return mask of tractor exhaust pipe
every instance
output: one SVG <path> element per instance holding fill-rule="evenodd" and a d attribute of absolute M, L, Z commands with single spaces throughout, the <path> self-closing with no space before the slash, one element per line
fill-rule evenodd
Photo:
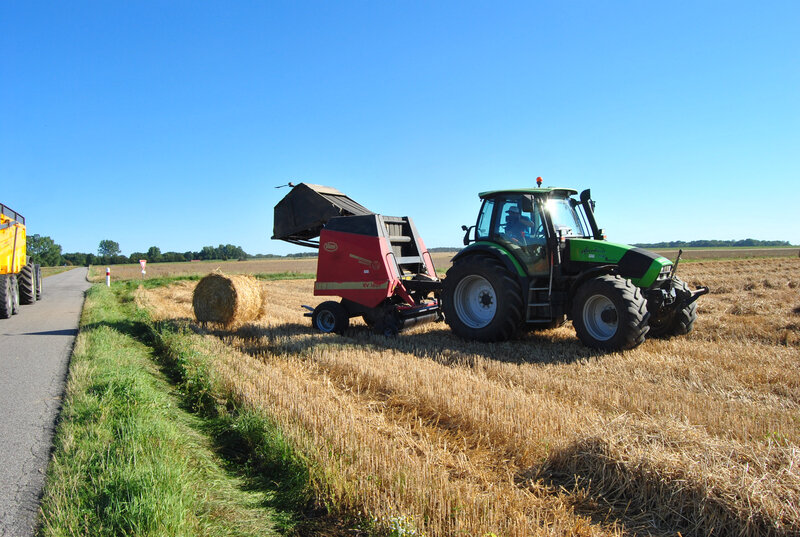
<path fill-rule="evenodd" d="M 590 189 L 586 189 L 580 193 L 580 201 L 590 226 L 594 239 L 599 240 L 603 240 L 603 235 L 602 230 L 599 229 L 597 225 L 593 210 L 594 206 L 594 203 L 591 199 L 591 194 Z"/>

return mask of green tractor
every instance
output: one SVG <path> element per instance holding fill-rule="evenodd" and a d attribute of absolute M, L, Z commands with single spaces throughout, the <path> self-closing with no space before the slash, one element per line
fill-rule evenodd
<path fill-rule="evenodd" d="M 577 190 L 565 188 L 541 188 L 541 178 L 537 188 L 490 191 L 481 193 L 482 204 L 475 226 L 463 226 L 465 247 L 456 255 L 443 283 L 442 306 L 446 322 L 457 335 L 469 340 L 500 341 L 511 338 L 521 331 L 558 327 L 570 318 L 580 339 L 586 346 L 606 350 L 632 349 L 642 343 L 646 337 L 667 337 L 689 333 L 697 317 L 696 300 L 708 291 L 707 286 L 692 290 L 674 274 L 681 254 L 675 263 L 650 251 L 607 241 L 594 216 L 594 203 L 587 189 L 576 200 Z"/>

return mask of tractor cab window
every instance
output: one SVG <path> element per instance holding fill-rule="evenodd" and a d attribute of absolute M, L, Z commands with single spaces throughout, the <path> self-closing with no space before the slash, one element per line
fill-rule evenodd
<path fill-rule="evenodd" d="M 540 273 L 548 270 L 545 258 L 546 237 L 544 223 L 539 205 L 535 202 L 532 196 L 519 194 L 497 199 L 497 210 L 494 223 L 493 234 L 496 240 L 508 248 L 527 266 L 530 273 Z"/>
<path fill-rule="evenodd" d="M 494 206 L 494 199 L 485 199 L 480 212 L 476 227 L 476 240 L 486 239 L 490 237 L 491 226 L 491 222 Z"/>
<path fill-rule="evenodd" d="M 569 198 L 555 197 L 547 200 L 545 206 L 553 224 L 553 228 L 557 234 L 564 236 L 573 236 L 582 237 L 591 236 L 587 232 L 579 216 Z"/>

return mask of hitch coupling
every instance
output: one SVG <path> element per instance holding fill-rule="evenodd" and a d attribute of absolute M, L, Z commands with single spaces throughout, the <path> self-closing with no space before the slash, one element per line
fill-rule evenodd
<path fill-rule="evenodd" d="M 688 293 L 681 293 L 683 296 L 681 308 L 686 307 L 693 303 L 701 296 L 709 293 L 709 288 L 706 286 L 701 286 L 695 290 Z M 683 252 L 680 248 L 678 254 L 672 268 L 670 276 L 671 283 L 670 287 L 674 284 L 677 268 Z"/>
<path fill-rule="evenodd" d="M 697 300 L 701 296 L 709 293 L 709 288 L 706 286 L 701 286 L 695 290 L 690 292 L 690 297 L 684 301 L 684 307 L 689 305 Z"/>

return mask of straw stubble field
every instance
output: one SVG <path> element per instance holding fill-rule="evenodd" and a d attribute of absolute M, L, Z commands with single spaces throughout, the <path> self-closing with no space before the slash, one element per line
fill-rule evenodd
<path fill-rule="evenodd" d="M 140 264 L 111 265 L 111 276 L 113 281 L 120 280 L 182 276 L 202 276 L 216 270 L 229 274 L 272 274 L 281 273 L 299 275 L 307 275 L 316 273 L 317 257 L 298 257 L 294 258 L 278 258 L 222 261 L 218 260 L 208 261 L 158 263 L 146 264 L 146 274 L 142 276 Z M 713 249 L 688 249 L 684 251 L 682 259 L 692 261 L 729 258 L 798 257 L 798 248 L 715 248 Z M 457 253 L 453 250 L 448 252 L 435 252 L 431 254 L 437 271 L 442 274 L 449 268 L 452 257 Z M 90 268 L 89 279 L 94 282 L 104 281 L 106 267 L 97 265 Z M 674 260 L 678 253 L 678 249 L 658 249 L 654 252 Z"/>
<path fill-rule="evenodd" d="M 709 284 L 712 293 L 700 299 L 696 329 L 687 336 L 670 340 L 648 340 L 633 352 L 601 354 L 579 345 L 570 324 L 501 344 L 479 344 L 460 341 L 441 323 L 422 325 L 391 339 L 373 335 L 357 320 L 346 336 L 316 334 L 298 306 L 319 303 L 310 280 L 264 282 L 268 295 L 267 316 L 233 331 L 197 327 L 216 351 L 215 371 L 237 405 L 263 412 L 277 422 L 293 445 L 318 469 L 314 483 L 320 504 L 398 524 L 407 515 L 408 525 L 428 535 L 607 535 L 632 534 L 797 535 L 800 525 L 800 259 L 696 262 L 680 266 L 681 276 L 692 285 Z M 159 318 L 194 325 L 191 305 L 194 282 L 139 292 L 137 300 Z"/>

